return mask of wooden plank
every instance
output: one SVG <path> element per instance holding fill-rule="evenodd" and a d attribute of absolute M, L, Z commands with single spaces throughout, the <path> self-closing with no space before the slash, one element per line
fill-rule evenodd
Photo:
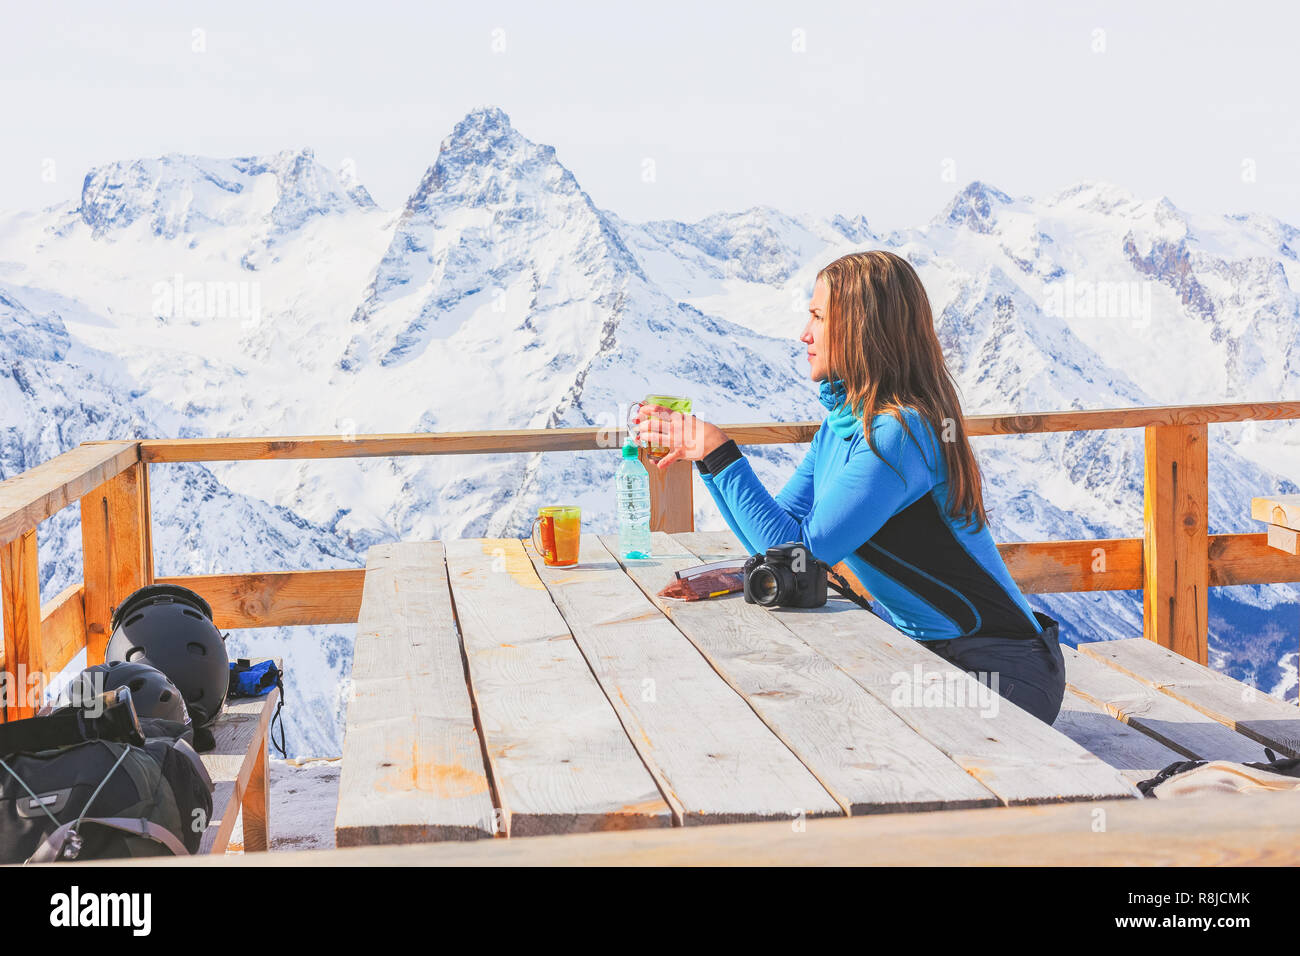
<path fill-rule="evenodd" d="M 60 672 L 86 645 L 84 606 L 84 584 L 77 581 L 43 606 L 41 612 L 41 641 L 46 666 L 51 673 Z"/>
<path fill-rule="evenodd" d="M 1182 702 L 1234 730 L 1288 756 L 1300 756 L 1300 708 L 1141 639 L 1079 644 L 1080 652 L 1105 663 Z"/>
<path fill-rule="evenodd" d="M 985 689 L 977 680 L 878 618 L 836 595 L 821 609 L 783 609 L 769 613 L 893 710 L 907 723 L 1007 804 L 1103 799 L 1138 795 L 1130 783 L 1095 756 L 1028 713 L 999 697 L 992 708 Z M 682 536 L 704 560 L 731 557 L 743 553 L 730 531 Z"/>
<path fill-rule="evenodd" d="M 1300 495 L 1271 495 L 1251 498 L 1251 516 L 1255 519 L 1293 530 L 1300 530 Z"/>
<path fill-rule="evenodd" d="M 570 428 L 510 429 L 463 432 L 378 434 L 354 436 L 326 435 L 253 438 L 152 439 L 141 442 L 141 460 L 152 462 L 176 462 L 380 457 L 427 455 L 524 453 L 619 449 L 627 436 L 627 429 L 583 426 Z M 723 425 L 728 434 L 742 444 L 778 444 L 810 442 L 821 422 L 807 422 Z"/>
<path fill-rule="evenodd" d="M 1145 540 L 1134 538 L 1033 542 L 998 544 L 999 550 L 1018 584 L 1026 593 L 1055 593 L 1097 590 L 1141 590 L 1144 582 L 1142 553 Z M 1300 559 L 1269 547 L 1266 533 L 1210 534 L 1207 551 L 1209 566 L 1208 587 L 1300 581 Z"/>
<path fill-rule="evenodd" d="M 938 809 L 993 803 L 993 795 L 831 662 L 816 652 L 765 609 L 745 603 L 739 594 L 699 602 L 674 602 L 657 595 L 678 570 L 700 564 L 701 559 L 681 544 L 693 535 L 652 534 L 654 560 L 619 561 L 655 605 L 665 612 L 722 676 L 819 780 L 845 812 L 853 814 Z"/>
<path fill-rule="evenodd" d="M 648 449 L 640 448 L 640 461 L 648 470 L 651 505 L 651 518 L 650 525 L 652 530 L 670 532 L 685 532 L 694 530 L 693 486 L 693 464 L 688 461 L 678 461 L 661 470 L 648 456 Z"/>
<path fill-rule="evenodd" d="M 0 546 L 0 605 L 2 609 L 4 658 L 3 703 L 7 721 L 33 717 L 41 702 L 39 696 L 50 676 L 47 672 L 40 633 L 41 620 L 37 536 L 36 529 L 30 529 L 15 539 Z"/>
<path fill-rule="evenodd" d="M 81 498 L 85 612 L 88 666 L 102 663 L 109 637 L 112 610 L 134 591 L 152 582 L 151 536 L 149 530 L 146 465 L 138 461 Z"/>
<path fill-rule="evenodd" d="M 690 825 L 793 818 L 842 813 L 838 805 L 795 756 L 716 673 L 680 631 L 646 597 L 594 534 L 583 534 L 580 540 L 580 560 L 577 568 L 549 568 L 528 548 L 533 565 L 637 750 L 681 824 Z"/>
<path fill-rule="evenodd" d="M 1300 401 L 1281 402 L 1230 403 L 1172 406 L 1145 406 L 1129 408 L 1077 410 L 1021 415 L 1014 414 L 966 416 L 967 435 L 1018 434 L 1166 426 L 1216 424 L 1254 420 L 1279 420 L 1300 418 Z"/>
<path fill-rule="evenodd" d="M 1208 552 L 1208 441 L 1206 424 L 1148 427 L 1145 434 L 1144 495 L 1144 637 L 1203 664 L 1208 661 L 1207 602 L 1209 579 Z"/>
<path fill-rule="evenodd" d="M 257 852 L 269 850 L 270 841 L 269 818 L 270 798 L 267 768 L 267 749 L 264 744 L 258 751 L 241 803 L 241 812 L 243 819 L 243 839 L 245 852 Z"/>
<path fill-rule="evenodd" d="M 96 488 L 139 460 L 138 442 L 110 442 L 83 445 L 0 483 L 0 544 L 7 543 Z"/>
<path fill-rule="evenodd" d="M 444 542 L 449 579 L 467 660 L 470 683 L 507 837 L 672 825 L 672 814 L 583 657 L 518 539 L 463 539 Z"/>
<path fill-rule="evenodd" d="M 1067 684 L 1074 692 L 1102 708 L 1111 715 L 1183 755 L 1184 759 L 1225 760 L 1243 762 L 1267 759 L 1262 746 L 1179 701 L 1160 693 L 1150 686 L 1069 647 L 1062 647 L 1066 662 Z"/>
<path fill-rule="evenodd" d="M 1269 548 L 1266 532 L 1211 535 L 1209 543 L 1209 586 L 1230 586 L 1246 584 L 1271 583 L 1300 581 L 1300 558 Z"/>
<path fill-rule="evenodd" d="M 141 462 L 135 470 L 138 477 L 136 484 L 136 493 L 139 499 L 135 510 L 138 515 L 142 569 L 142 577 L 145 583 L 153 583 L 155 579 L 154 574 L 154 555 L 152 529 L 152 511 L 148 464 Z"/>
<path fill-rule="evenodd" d="M 1010 573 L 1023 593 L 1055 593 L 1106 590 L 1133 590 L 1142 588 L 1143 548 L 1142 538 L 1126 539 L 1101 539 L 1000 543 L 998 549 Z"/>
<path fill-rule="evenodd" d="M 360 567 L 324 570 L 173 576 L 155 579 L 160 583 L 178 584 L 200 592 L 212 605 L 217 626 L 224 629 L 356 622 L 365 573 Z M 1053 593 L 1099 590 L 1137 590 L 1142 588 L 1142 538 L 1009 543 L 998 546 L 1014 578 L 1025 593 Z M 1300 562 L 1269 548 L 1263 533 L 1210 535 L 1210 586 L 1220 586 L 1300 580 Z M 843 563 L 836 570 L 845 575 Z"/>
<path fill-rule="evenodd" d="M 72 865 L 105 867 L 386 866 L 454 867 L 459 866 L 605 867 L 726 866 L 989 866 L 991 862 L 1006 866 L 1300 866 L 1300 803 L 1291 791 L 1250 794 L 1216 794 L 1184 800 L 1126 800 L 814 820 L 796 831 L 787 823 L 752 823 L 724 826 L 488 841 L 473 844 L 299 851 L 242 856 L 94 861 Z"/>
<path fill-rule="evenodd" d="M 1179 753 L 1116 718 L 1104 708 L 1086 699 L 1067 687 L 1061 710 L 1053 727 L 1120 772 L 1126 779 L 1135 784 L 1151 778 L 1170 764 L 1187 759 L 1186 755 Z"/>
<path fill-rule="evenodd" d="M 496 816 L 469 693 L 440 542 L 380 544 L 369 549 L 363 599 L 356 632 L 352 671 L 353 692 L 347 708 L 335 832 L 338 846 L 491 837 L 496 829 Z"/>
<path fill-rule="evenodd" d="M 1269 547 L 1278 549 L 1292 555 L 1300 554 L 1300 532 L 1278 525 L 1270 524 L 1266 530 Z"/>
<path fill-rule="evenodd" d="M 158 583 L 177 584 L 191 589 L 202 595 L 212 607 L 216 626 L 222 629 L 342 623 L 355 623 L 359 617 L 366 570 L 359 568 L 341 569 L 233 574 L 190 575 L 159 578 Z"/>
<path fill-rule="evenodd" d="M 439 454 L 471 454 L 603 449 L 620 446 L 627 432 L 624 428 L 583 427 L 435 433 L 405 433 L 352 436 L 324 435 L 248 438 L 153 439 L 140 442 L 141 459 L 154 462 L 337 458 Z M 966 416 L 965 427 L 969 436 L 1039 433 L 1300 418 L 1300 402 L 1263 402 L 1084 410 L 1040 413 Z M 720 424 L 721 429 L 740 445 L 808 443 L 822 423 L 818 421 Z"/>
<path fill-rule="evenodd" d="M 200 853 L 224 853 L 229 845 L 232 832 L 251 779 L 259 761 L 259 753 L 264 760 L 268 729 L 281 693 L 277 687 L 264 697 L 229 700 L 222 715 L 212 726 L 215 743 L 214 749 L 199 755 L 214 784 L 213 811 L 200 845 Z"/>

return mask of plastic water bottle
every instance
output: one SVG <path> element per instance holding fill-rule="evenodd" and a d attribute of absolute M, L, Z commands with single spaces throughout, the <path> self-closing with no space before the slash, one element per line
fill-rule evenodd
<path fill-rule="evenodd" d="M 639 460 L 637 447 L 631 440 L 622 447 L 622 459 L 616 473 L 616 486 L 619 528 L 619 549 L 621 557 L 629 559 L 651 558 L 650 505 L 649 478 L 647 470 Z"/>

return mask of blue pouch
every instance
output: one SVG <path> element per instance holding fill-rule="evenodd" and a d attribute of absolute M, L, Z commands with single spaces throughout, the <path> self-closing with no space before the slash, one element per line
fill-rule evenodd
<path fill-rule="evenodd" d="M 240 658 L 230 663 L 230 674 L 227 694 L 228 698 L 253 697 L 265 696 L 272 688 L 279 687 L 282 693 L 271 721 L 270 740 L 280 752 L 282 756 L 287 756 L 281 711 L 284 704 L 283 672 L 276 667 L 273 660 L 266 660 L 253 665 L 249 659 Z M 276 741 L 275 726 L 278 721 L 280 728 L 280 739 Z"/>
<path fill-rule="evenodd" d="M 230 662 L 230 675 L 228 689 L 228 698 L 264 696 L 276 686 L 281 675 L 273 660 L 267 660 L 254 665 L 246 658 Z"/>

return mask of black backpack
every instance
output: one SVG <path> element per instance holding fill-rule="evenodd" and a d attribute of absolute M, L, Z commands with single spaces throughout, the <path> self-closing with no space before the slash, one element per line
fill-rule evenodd
<path fill-rule="evenodd" d="M 197 851 L 213 810 L 212 783 L 192 745 L 189 730 L 179 723 L 162 720 L 140 720 L 146 736 L 142 745 L 120 740 L 92 739 L 46 750 L 0 754 L 0 863 L 42 862 L 167 855 L 190 855 Z"/>

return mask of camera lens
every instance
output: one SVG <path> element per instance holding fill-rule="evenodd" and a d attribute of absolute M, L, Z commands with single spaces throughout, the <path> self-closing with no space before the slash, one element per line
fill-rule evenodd
<path fill-rule="evenodd" d="M 749 583 L 751 594 L 757 604 L 765 606 L 772 606 L 778 599 L 780 590 L 778 581 L 771 567 L 766 565 L 761 565 L 751 572 Z"/>

